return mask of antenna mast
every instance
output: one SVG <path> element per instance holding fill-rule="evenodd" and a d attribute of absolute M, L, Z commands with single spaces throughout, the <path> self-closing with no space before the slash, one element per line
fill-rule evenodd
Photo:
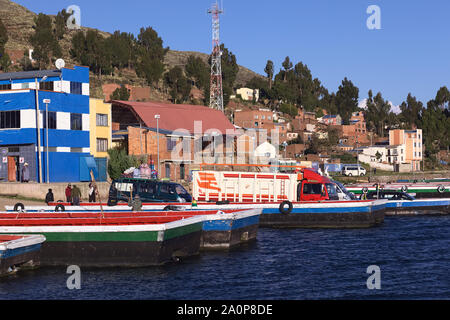
<path fill-rule="evenodd" d="M 216 109 L 224 112 L 223 97 L 222 75 L 221 60 L 222 52 L 220 48 L 220 26 L 219 15 L 223 13 L 223 10 L 219 8 L 217 1 L 207 13 L 212 15 L 212 33 L 213 37 L 212 42 L 211 68 L 210 91 L 210 108 Z"/>

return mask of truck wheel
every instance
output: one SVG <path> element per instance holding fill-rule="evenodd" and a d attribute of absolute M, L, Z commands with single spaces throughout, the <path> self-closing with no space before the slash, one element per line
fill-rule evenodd
<path fill-rule="evenodd" d="M 14 210 L 16 212 L 23 212 L 25 208 L 23 204 L 21 203 L 17 203 L 16 205 L 15 203 Z"/>
<path fill-rule="evenodd" d="M 290 214 L 292 212 L 293 208 L 293 204 L 289 201 L 285 201 L 280 204 L 279 211 L 283 214 Z M 285 207 L 288 206 L 287 208 Z"/>

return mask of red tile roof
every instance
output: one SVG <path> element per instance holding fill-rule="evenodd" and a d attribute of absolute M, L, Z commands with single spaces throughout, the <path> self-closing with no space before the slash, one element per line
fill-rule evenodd
<path fill-rule="evenodd" d="M 227 134 L 227 130 L 235 132 L 234 126 L 222 112 L 204 106 L 172 104 L 157 102 L 141 102 L 119 101 L 112 101 L 113 105 L 130 108 L 139 116 L 146 126 L 150 128 L 156 128 L 156 122 L 155 115 L 160 114 L 159 124 L 159 128 L 164 130 L 175 131 L 178 129 L 185 129 L 194 135 L 194 122 L 201 121 L 202 134 L 209 130 L 211 130 L 207 133 L 212 133 L 213 129 L 219 131 L 223 134 Z"/>

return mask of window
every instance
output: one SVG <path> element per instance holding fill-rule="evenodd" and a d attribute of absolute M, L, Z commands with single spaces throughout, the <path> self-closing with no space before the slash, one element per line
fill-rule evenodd
<path fill-rule="evenodd" d="M 0 84 L 0 90 L 11 90 L 11 84 Z"/>
<path fill-rule="evenodd" d="M 271 116 L 268 116 L 267 119 L 270 120 L 271 120 Z"/>
<path fill-rule="evenodd" d="M 97 152 L 107 152 L 108 148 L 108 139 L 101 138 L 97 138 Z"/>
<path fill-rule="evenodd" d="M 167 151 L 173 151 L 175 149 L 177 141 L 169 137 L 167 139 Z"/>
<path fill-rule="evenodd" d="M 0 129 L 7 129 L 20 128 L 20 111 L 4 111 L 0 112 Z"/>
<path fill-rule="evenodd" d="M 30 83 L 22 83 L 21 86 L 22 89 L 29 89 L 30 87 Z"/>
<path fill-rule="evenodd" d="M 78 82 L 71 82 L 70 85 L 70 93 L 73 94 L 77 94 L 81 95 L 82 93 L 82 83 Z"/>
<path fill-rule="evenodd" d="M 321 184 L 317 184 L 305 183 L 303 187 L 303 194 L 319 194 L 319 196 L 322 192 L 322 186 Z"/>
<path fill-rule="evenodd" d="M 103 126 L 107 127 L 108 125 L 108 115 L 106 114 L 97 114 L 96 117 L 96 125 L 99 126 Z"/>
<path fill-rule="evenodd" d="M 49 111 L 48 114 L 48 129 L 57 129 L 57 125 L 56 121 L 57 117 L 56 112 Z M 46 118 L 47 112 L 41 110 L 43 122 L 43 128 L 47 129 L 47 120 Z"/>
<path fill-rule="evenodd" d="M 71 113 L 71 130 L 82 130 L 82 116 L 81 114 L 77 114 L 73 113 L 72 115 Z"/>
<path fill-rule="evenodd" d="M 185 179 L 185 166 L 186 165 L 182 164 L 180 166 L 180 179 L 183 180 Z M 177 193 L 180 194 L 178 186 L 177 187 Z"/>
<path fill-rule="evenodd" d="M 48 82 L 41 82 L 39 86 L 40 90 L 54 91 L 54 82 L 52 81 Z"/>
<path fill-rule="evenodd" d="M 258 115 L 255 115 L 255 119 L 259 119 Z"/>

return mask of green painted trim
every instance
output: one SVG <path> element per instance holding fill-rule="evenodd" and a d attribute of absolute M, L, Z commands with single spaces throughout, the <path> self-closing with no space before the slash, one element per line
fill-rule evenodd
<path fill-rule="evenodd" d="M 200 223 L 191 224 L 184 226 L 176 228 L 166 230 L 164 234 L 164 240 L 168 240 L 174 238 L 183 236 L 183 235 L 195 232 L 200 231 L 203 229 L 203 222 L 198 222 Z"/>
<path fill-rule="evenodd" d="M 46 238 L 46 242 L 156 242 L 176 238 L 198 231 L 202 230 L 203 223 L 199 222 L 200 223 L 191 224 L 163 231 L 152 231 L 112 232 L 61 232 L 35 233 L 44 235 Z M 158 240 L 158 236 L 162 232 L 164 236 Z M 31 233 L 22 233 L 19 234 L 33 234 Z"/>

